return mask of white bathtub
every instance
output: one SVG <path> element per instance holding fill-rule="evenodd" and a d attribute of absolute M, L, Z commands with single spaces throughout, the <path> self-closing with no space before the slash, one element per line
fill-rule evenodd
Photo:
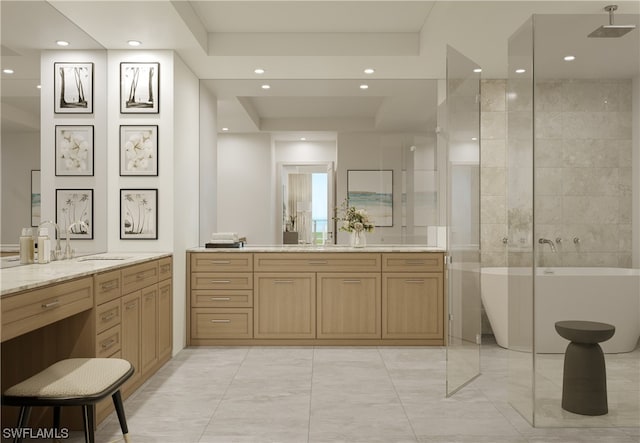
<path fill-rule="evenodd" d="M 612 324 L 617 328 L 614 336 L 608 341 L 600 343 L 605 353 L 629 352 L 635 349 L 640 333 L 640 270 L 620 268 L 538 268 L 535 280 L 535 351 L 541 353 L 563 353 L 569 341 L 560 337 L 555 330 L 554 323 L 561 320 L 588 320 Z M 530 348 L 531 314 L 531 270 L 527 268 L 496 268 L 482 268 L 481 293 L 483 304 L 498 344 L 506 349 Z M 511 327 L 510 334 L 508 321 L 509 317 L 518 319 Z M 509 294 L 509 279 L 507 271 L 511 277 L 513 294 Z M 510 347 L 509 336 L 513 340 Z"/>

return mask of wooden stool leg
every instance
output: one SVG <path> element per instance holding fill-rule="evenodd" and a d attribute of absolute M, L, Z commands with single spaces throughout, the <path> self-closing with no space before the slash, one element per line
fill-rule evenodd
<path fill-rule="evenodd" d="M 94 413 L 92 405 L 82 405 L 83 413 L 83 417 L 85 436 L 85 443 L 95 443 L 94 426 L 95 426 L 94 419 Z"/>
<path fill-rule="evenodd" d="M 26 405 L 21 407 L 19 414 L 17 427 L 20 428 L 18 429 L 27 427 L 31 411 L 31 406 Z M 18 443 L 22 442 L 22 438 L 18 436 L 13 439 L 14 443 Z"/>
<path fill-rule="evenodd" d="M 114 405 L 120 425 L 123 435 L 128 434 L 128 428 L 120 391 L 118 389 L 112 396 L 113 401 Z"/>

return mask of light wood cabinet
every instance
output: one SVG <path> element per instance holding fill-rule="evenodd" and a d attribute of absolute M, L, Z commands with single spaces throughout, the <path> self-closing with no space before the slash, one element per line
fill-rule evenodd
<path fill-rule="evenodd" d="M 122 341 L 122 357 L 130 362 L 134 367 L 135 373 L 124 385 L 123 391 L 127 396 L 138 383 L 141 377 L 140 351 L 141 345 L 141 299 L 140 297 L 141 291 L 136 291 L 122 297 L 122 320 L 121 324 L 123 340 Z"/>
<path fill-rule="evenodd" d="M 382 283 L 382 303 L 383 307 L 382 328 L 382 337 L 392 339 L 444 339 L 444 320 L 443 277 L 442 273 L 384 273 Z"/>
<path fill-rule="evenodd" d="M 155 284 L 145 288 L 141 292 L 141 349 L 140 347 L 141 371 L 143 376 L 151 370 L 156 364 L 158 360 L 157 331 L 158 333 L 158 286 Z"/>
<path fill-rule="evenodd" d="M 380 274 L 370 273 L 317 273 L 318 298 L 317 307 L 317 338 L 328 338 L 347 339 L 368 338 L 377 339 L 381 338 L 381 305 Z"/>
<path fill-rule="evenodd" d="M 255 302 L 254 309 L 254 338 L 278 338 L 282 339 L 305 338 L 315 338 L 316 312 L 316 298 L 315 273 L 261 273 L 255 274 L 254 291 Z"/>
<path fill-rule="evenodd" d="M 173 312 L 172 307 L 172 279 L 161 281 L 158 285 L 158 333 L 157 337 L 158 347 L 158 357 L 161 361 L 171 357 L 173 336 L 172 319 Z"/>

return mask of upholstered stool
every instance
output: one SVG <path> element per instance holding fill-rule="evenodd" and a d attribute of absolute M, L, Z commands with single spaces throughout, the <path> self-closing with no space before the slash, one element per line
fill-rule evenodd
<path fill-rule="evenodd" d="M 615 327 L 609 324 L 589 321 L 560 321 L 555 323 L 555 330 L 564 338 L 570 340 L 565 353 L 563 378 L 562 409 L 579 414 L 593 416 L 608 414 L 605 361 L 603 352 L 598 343 L 603 342 L 611 338 L 615 332 Z"/>
<path fill-rule="evenodd" d="M 52 406 L 54 410 L 54 429 L 60 429 L 60 406 L 82 406 L 85 437 L 86 442 L 93 443 L 95 422 L 93 405 L 111 394 L 122 431 L 126 438 L 128 431 L 120 390 L 121 385 L 133 375 L 134 369 L 129 361 L 115 358 L 75 358 L 59 361 L 33 376 L 7 389 L 2 398 L 2 404 L 21 407 L 18 420 L 18 427 L 27 427 L 32 406 Z M 18 442 L 22 439 L 17 438 L 13 441 Z"/>

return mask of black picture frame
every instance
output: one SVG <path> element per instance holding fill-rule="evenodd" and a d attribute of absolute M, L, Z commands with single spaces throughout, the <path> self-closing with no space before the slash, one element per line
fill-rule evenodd
<path fill-rule="evenodd" d="M 94 239 L 93 218 L 94 205 L 93 194 L 93 189 L 66 189 L 56 189 L 56 222 L 60 230 L 61 235 L 65 237 L 69 226 L 78 220 L 82 221 L 87 225 L 86 229 L 80 225 L 77 227 L 74 226 L 69 234 L 69 239 L 90 240 Z"/>
<path fill-rule="evenodd" d="M 55 176 L 94 176 L 94 125 L 55 125 Z"/>
<path fill-rule="evenodd" d="M 155 114 L 159 113 L 159 90 L 160 62 L 120 62 L 120 112 L 123 114 Z"/>
<path fill-rule="evenodd" d="M 94 65 L 93 62 L 54 62 L 54 114 L 93 114 Z"/>
<path fill-rule="evenodd" d="M 120 125 L 120 148 L 119 152 L 120 170 L 120 176 L 158 176 L 159 161 L 158 158 L 158 125 Z"/>
<path fill-rule="evenodd" d="M 373 221 L 376 227 L 393 227 L 393 170 L 347 170 L 347 200 L 349 206 L 353 206 L 359 209 L 365 209 Z"/>
<path fill-rule="evenodd" d="M 158 188 L 139 188 L 137 189 L 120 189 L 120 240 L 158 240 Z"/>

